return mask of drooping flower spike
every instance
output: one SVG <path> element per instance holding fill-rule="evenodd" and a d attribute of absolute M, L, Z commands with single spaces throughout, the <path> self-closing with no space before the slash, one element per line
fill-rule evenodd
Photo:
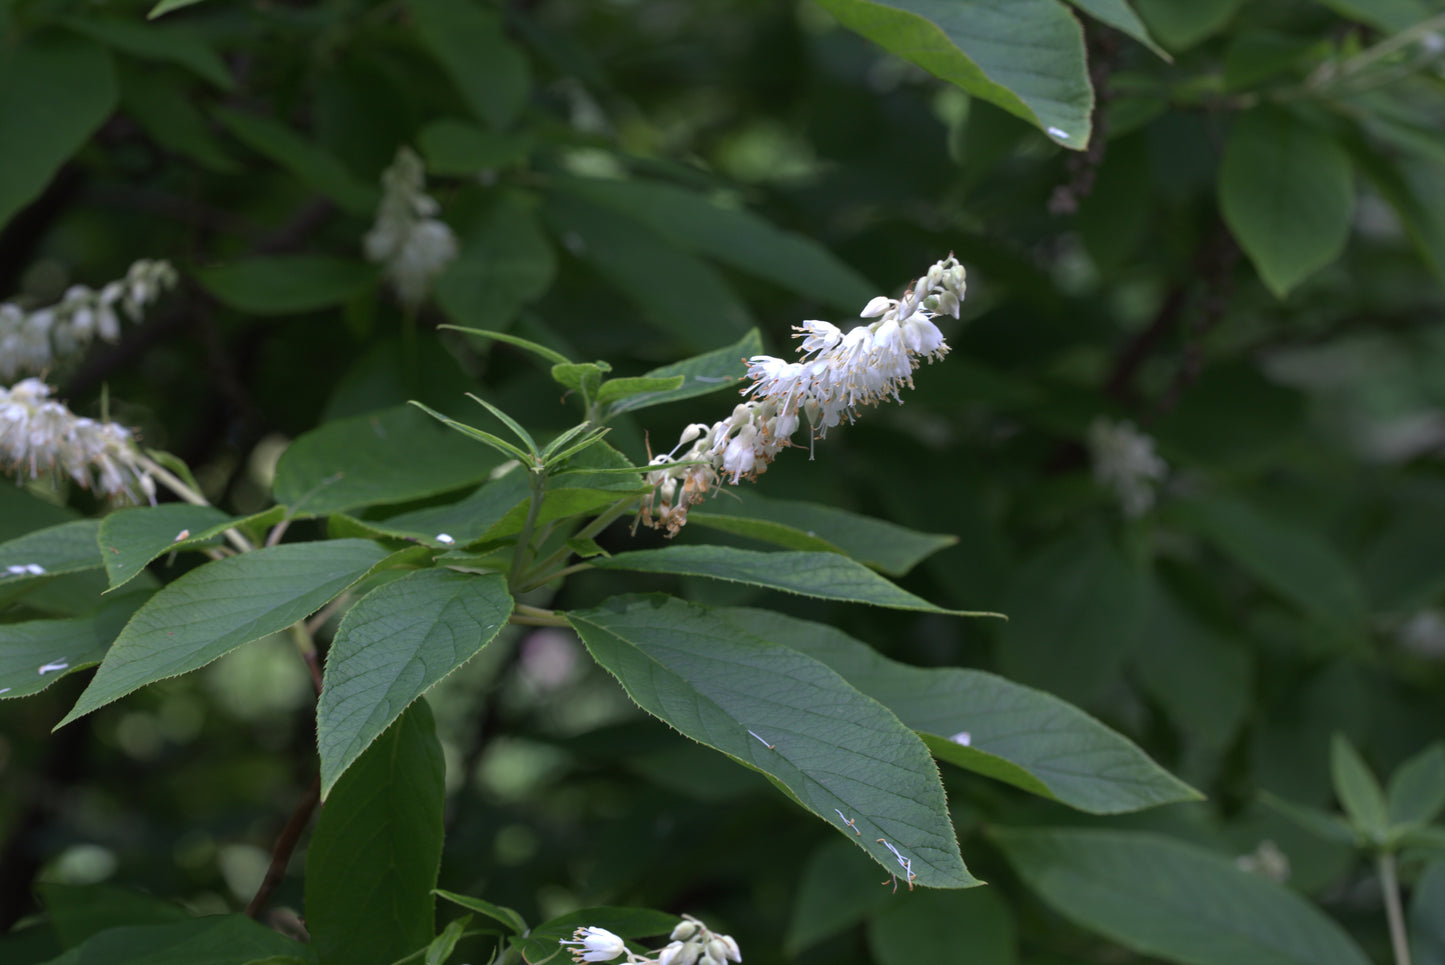
<path fill-rule="evenodd" d="M 640 954 L 630 951 L 622 938 L 603 928 L 595 926 L 578 927 L 571 938 L 559 940 L 559 944 L 572 947 L 571 952 L 575 965 L 599 962 L 610 962 L 624 955 L 627 965 L 725 965 L 742 961 L 738 944 L 731 936 L 712 932 L 701 920 L 685 914 L 683 920 L 672 931 L 667 946 Z"/>
<path fill-rule="evenodd" d="M 712 425 L 688 425 L 673 452 L 653 458 L 646 478 L 653 488 L 642 504 L 641 521 L 674 536 L 686 522 L 687 513 L 723 480 L 733 484 L 756 477 L 787 447 L 805 417 L 810 425 L 810 441 L 825 437 L 828 429 L 857 418 L 860 408 L 888 400 L 901 401 L 900 390 L 913 387 L 912 375 L 922 359 L 941 360 L 950 350 L 933 319 L 943 313 L 957 318 L 966 288 L 966 271 L 951 253 L 912 284 L 900 300 L 879 296 L 865 305 L 860 317 L 877 319 L 846 332 L 826 321 L 809 320 L 795 327 L 802 355 L 795 363 L 766 355 L 748 358 L 750 385 L 742 390 L 748 400 L 736 406 L 729 417 Z M 691 445 L 680 457 L 678 449 Z"/>

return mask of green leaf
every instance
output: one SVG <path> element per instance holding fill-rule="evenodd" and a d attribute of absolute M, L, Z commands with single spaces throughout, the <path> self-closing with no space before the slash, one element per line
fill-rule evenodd
<path fill-rule="evenodd" d="M 583 391 L 588 397 L 593 396 L 600 387 L 603 376 L 612 367 L 604 362 L 595 362 L 591 363 L 559 363 L 551 367 L 551 377 L 566 388 Z"/>
<path fill-rule="evenodd" d="M 164 554 L 180 550 L 198 550 L 219 542 L 222 533 L 229 528 L 255 528 L 273 525 L 284 517 L 284 507 L 274 507 L 249 517 L 234 518 L 212 507 L 173 503 L 156 506 L 125 509 L 109 514 L 102 519 L 98 536 L 101 553 L 112 591 L 139 575 L 150 562 Z"/>
<path fill-rule="evenodd" d="M 1413 965 L 1445 965 L 1445 858 L 1438 858 L 1429 864 L 1416 883 L 1412 896 L 1408 920 Z"/>
<path fill-rule="evenodd" d="M 116 108 L 119 93 L 112 56 L 104 47 L 70 34 L 50 31 L 27 36 L 16 46 L 8 48 L 0 66 L 0 227 L 6 224 L 15 214 L 42 193 L 62 164 L 86 144 Z"/>
<path fill-rule="evenodd" d="M 318 311 L 344 303 L 374 284 L 377 276 L 373 267 L 356 260 L 317 255 L 287 255 L 250 258 L 228 264 L 195 270 L 194 275 L 203 287 L 224 304 L 238 311 L 262 316 L 302 314 Z"/>
<path fill-rule="evenodd" d="M 1176 0 L 1133 0 L 1134 5 L 1153 36 L 1166 47 L 1176 51 L 1182 51 L 1213 35 L 1225 27 L 1245 0 L 1190 0 L 1183 2 Z"/>
<path fill-rule="evenodd" d="M 770 281 L 789 291 L 854 316 L 878 292 L 869 281 L 812 239 L 779 229 L 746 208 L 721 206 L 702 194 L 658 181 L 568 178 L 557 181 L 558 188 L 610 208 L 620 216 L 634 218 L 693 254 L 705 256 Z"/>
<path fill-rule="evenodd" d="M 964 888 L 978 883 L 962 864 L 937 771 L 922 743 L 892 714 L 813 658 L 755 637 L 711 611 L 670 597 L 616 598 L 599 608 L 565 615 L 593 655 L 644 709 L 688 736 L 767 776 L 799 804 L 826 821 L 900 879 L 906 872 L 878 837 L 898 848 L 922 886 Z"/>
<path fill-rule="evenodd" d="M 609 284 L 629 297 L 645 322 L 692 350 L 709 348 L 744 334 L 752 325 L 750 312 L 724 277 L 705 262 L 682 249 L 643 223 L 565 192 L 552 192 L 547 195 L 543 211 L 546 220 L 583 262 L 595 269 Z"/>
<path fill-rule="evenodd" d="M 73 948 L 94 935 L 111 928 L 126 926 L 160 924 L 190 919 L 188 913 L 180 906 L 143 893 L 103 884 L 76 885 L 53 882 L 43 882 L 36 885 L 35 891 L 63 948 Z"/>
<path fill-rule="evenodd" d="M 455 324 L 491 330 L 509 325 L 521 309 L 538 298 L 550 288 L 557 270 L 556 257 L 530 197 L 512 190 L 494 189 L 491 201 L 475 218 L 458 229 L 459 253 L 435 282 L 436 303 Z M 545 350 L 554 361 L 567 361 L 561 354 Z M 499 334 L 492 337 L 508 341 Z"/>
<path fill-rule="evenodd" d="M 306 856 L 305 917 L 313 948 L 322 962 L 352 965 L 388 965 L 427 945 L 434 935 L 434 897 L 442 850 L 445 764 L 426 701 L 417 701 L 378 739 L 339 780 L 322 810 Z"/>
<path fill-rule="evenodd" d="M 929 891 L 899 895 L 869 920 L 868 943 L 875 965 L 917 965 L 924 962 L 940 963 L 960 960 L 960 952 L 966 951 L 967 965 L 1015 965 L 1018 961 L 1018 936 L 1013 914 L 994 888 L 980 888 L 959 892 Z"/>
<path fill-rule="evenodd" d="M 123 111 L 135 121 L 164 149 L 194 160 L 210 171 L 233 175 L 242 170 L 241 165 L 229 155 L 185 87 L 176 84 L 168 72 L 121 63 L 121 94 Z"/>
<path fill-rule="evenodd" d="M 1403 763 L 1390 777 L 1386 794 L 1390 824 L 1396 828 L 1403 826 L 1422 826 L 1431 823 L 1445 808 L 1445 744 L 1436 742 Z"/>
<path fill-rule="evenodd" d="M 680 388 L 687 379 L 682 374 L 664 377 L 652 377 L 648 376 L 612 379 L 601 385 L 594 399 L 598 404 L 606 405 L 644 394 L 653 395 L 675 391 Z"/>
<path fill-rule="evenodd" d="M 409 403 L 424 412 L 439 423 L 459 433 L 465 437 L 485 445 L 500 453 L 507 458 L 516 460 L 528 467 L 534 466 L 534 453 L 520 448 L 494 434 L 449 417 L 414 399 Z"/>
<path fill-rule="evenodd" d="M 520 914 L 511 908 L 491 903 L 481 899 L 459 894 L 442 889 L 434 889 L 433 893 L 442 899 L 493 919 L 503 924 L 512 932 L 525 935 L 529 930 L 525 920 Z"/>
<path fill-rule="evenodd" d="M 1299 895 L 1259 875 L 1240 870 L 1226 857 L 1155 834 L 1065 829 L 996 829 L 990 834 L 1023 879 L 1046 903 L 1074 922 L 1143 954 L 1189 965 L 1238 965 L 1245 962 L 1273 965 L 1368 965 L 1368 959 L 1344 930 Z"/>
<path fill-rule="evenodd" d="M 1209 541 L 1251 575 L 1321 622 L 1350 632 L 1362 629 L 1368 613 L 1364 592 L 1351 566 L 1332 545 L 1316 533 L 1227 497 L 1213 496 L 1179 501 L 1171 505 L 1167 515 L 1193 530 L 1198 536 Z"/>
<path fill-rule="evenodd" d="M 279 545 L 204 564 L 163 588 L 145 603 L 122 631 L 76 705 L 56 727 L 64 725 L 150 683 L 198 669 L 240 645 L 282 630 L 311 614 L 369 572 L 389 554 L 371 541 L 353 539 Z"/>
<path fill-rule="evenodd" d="M 510 616 L 513 602 L 500 575 L 476 576 L 436 568 L 409 574 L 369 592 L 346 613 L 327 654 L 323 689 L 317 707 L 317 740 L 320 757 L 321 791 L 324 799 L 345 771 L 411 703 L 471 658 L 498 635 Z"/>
<path fill-rule="evenodd" d="M 1096 702 L 1118 679 L 1128 655 L 1138 643 L 1151 585 L 1148 571 L 1124 558 L 1102 527 L 1084 527 L 1047 546 L 1016 569 L 1004 600 L 1010 623 L 996 627 L 998 670 L 1006 677 L 1080 703 Z"/>
<path fill-rule="evenodd" d="M 526 447 L 528 452 L 534 456 L 540 455 L 538 447 L 530 434 L 522 425 L 500 408 L 472 393 L 467 393 L 468 397 L 483 407 L 491 414 L 505 425 Z"/>
<path fill-rule="evenodd" d="M 171 923 L 112 928 L 94 935 L 80 945 L 52 961 L 47 965 L 304 965 L 315 965 L 318 957 L 312 949 L 278 933 L 242 914 L 208 916 Z"/>
<path fill-rule="evenodd" d="M 678 389 L 650 394 L 634 395 L 619 400 L 610 406 L 608 414 L 616 414 L 709 394 L 723 388 L 740 387 L 747 371 L 746 358 L 762 353 L 762 342 L 757 330 L 753 329 L 732 345 L 655 369 L 645 374 L 643 378 L 662 379 L 682 375 L 685 381 Z"/>
<path fill-rule="evenodd" d="M 453 330 L 491 340 L 501 341 L 529 351 L 557 365 L 574 365 L 566 357 L 550 348 L 517 336 L 499 332 L 449 325 L 440 326 L 440 328 Z"/>
<path fill-rule="evenodd" d="M 916 668 L 892 661 L 839 630 L 764 610 L 734 608 L 718 611 L 719 615 L 757 637 L 785 645 L 825 663 L 855 687 L 887 706 L 908 726 L 919 733 L 935 757 L 1090 813 L 1121 813 L 1178 801 L 1200 799 L 1200 794 L 1159 767 L 1131 741 L 1066 702 L 987 672 L 958 668 Z"/>
<path fill-rule="evenodd" d="M 1137 41 L 1165 60 L 1172 62 L 1170 55 L 1156 44 L 1141 20 L 1125 0 L 1068 0 L 1072 5 L 1100 21 L 1124 33 Z"/>
<path fill-rule="evenodd" d="M 1000 616 L 992 613 L 947 610 L 903 590 L 862 565 L 840 554 L 815 552 L 761 552 L 721 546 L 669 546 L 658 549 L 624 552 L 592 563 L 599 568 L 707 577 L 819 598 L 871 604 L 890 608 L 968 616 Z"/>
<path fill-rule="evenodd" d="M 153 20 L 173 11 L 201 3 L 204 0 L 160 0 L 148 13 L 147 18 Z"/>
<path fill-rule="evenodd" d="M 1088 145 L 1091 134 L 1090 116 L 1094 98 L 1088 77 L 1082 28 L 1065 6 L 1053 0 L 819 0 L 843 25 L 932 74 L 1037 126 L 1059 143 L 1079 151 Z"/>
<path fill-rule="evenodd" d="M 1245 112 L 1235 120 L 1225 142 L 1219 180 L 1220 207 L 1226 223 L 1255 266 L 1266 286 L 1281 299 L 1298 283 L 1339 256 L 1347 240 L 1354 207 L 1353 169 L 1348 155 L 1335 139 L 1286 111 L 1262 105 Z"/>
<path fill-rule="evenodd" d="M 749 490 L 738 494 L 738 500 L 720 499 L 708 504 L 715 512 L 691 511 L 688 522 L 772 542 L 791 548 L 839 552 L 891 576 L 902 576 L 927 557 L 959 541 L 956 536 L 924 533 L 882 520 L 810 502 L 766 499 Z"/>
<path fill-rule="evenodd" d="M 448 74 L 472 111 L 492 127 L 502 129 L 511 126 L 525 105 L 532 84 L 528 61 L 506 36 L 502 16 L 497 9 L 468 0 L 407 0 L 407 5 L 422 44 Z"/>
<path fill-rule="evenodd" d="M 278 461 L 273 489 L 274 498 L 298 515 L 324 515 L 368 505 L 403 502 L 434 495 L 481 482 L 500 461 L 497 456 L 410 406 L 400 406 L 328 423 L 297 438 Z"/>
<path fill-rule="evenodd" d="M 110 646 L 132 615 L 149 596 L 150 590 L 108 598 L 94 612 L 81 617 L 66 619 L 50 619 L 0 624 L 0 699 L 18 698 L 39 692 L 63 677 L 101 662 Z"/>
<path fill-rule="evenodd" d="M 782 950 L 795 959 L 800 952 L 864 920 L 891 900 L 890 892 L 879 888 L 873 867 L 859 860 L 855 847 L 832 837 L 814 850 L 803 869 L 793 892 L 792 911 Z"/>
<path fill-rule="evenodd" d="M 370 216 L 376 208 L 380 195 L 379 189 L 356 179 L 338 158 L 284 125 L 268 117 L 242 113 L 221 107 L 213 107 L 209 113 L 244 143 L 288 170 L 301 182 L 313 190 L 337 203 L 343 209 L 355 215 Z"/>
<path fill-rule="evenodd" d="M 425 125 L 417 135 L 418 148 L 425 160 L 427 171 L 435 175 L 459 177 L 472 176 L 484 171 L 507 167 L 524 160 L 534 145 L 527 133 L 505 134 L 484 130 L 469 122 L 450 118 L 444 118 Z"/>
<path fill-rule="evenodd" d="M 1314 808 L 1292 803 L 1267 792 L 1260 792 L 1259 799 L 1265 806 L 1285 817 L 1300 827 L 1323 840 L 1355 847 L 1360 843 L 1360 837 L 1350 825 L 1337 815 Z"/>
<path fill-rule="evenodd" d="M 1333 10 L 1341 16 L 1360 23 L 1372 26 L 1386 33 L 1393 33 L 1404 30 L 1429 18 L 1434 12 L 1430 6 L 1418 0 L 1317 0 L 1325 6 Z"/>
<path fill-rule="evenodd" d="M 224 91 L 235 87 L 229 68 L 212 47 L 199 35 L 180 24 L 148 25 L 125 19 L 90 14 L 86 17 L 68 18 L 62 22 L 67 28 L 136 58 L 177 64 Z"/>
<path fill-rule="evenodd" d="M 1358 831 L 1367 839 L 1377 844 L 1384 842 L 1389 832 L 1389 815 L 1384 792 L 1374 775 L 1353 746 L 1343 734 L 1335 733 L 1331 741 L 1331 774 L 1336 795 Z"/>
<path fill-rule="evenodd" d="M 60 524 L 37 530 L 0 544 L 0 587 L 71 573 L 95 569 L 104 564 L 96 541 L 100 520 L 84 519 Z"/>

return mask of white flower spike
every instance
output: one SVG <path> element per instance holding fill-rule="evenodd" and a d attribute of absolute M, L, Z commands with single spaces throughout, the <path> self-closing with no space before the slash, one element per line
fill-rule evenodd
<path fill-rule="evenodd" d="M 571 951 L 575 963 L 608 962 L 624 954 L 628 965 L 725 965 L 742 961 L 738 944 L 731 936 L 715 933 L 698 919 L 685 915 L 669 936 L 669 943 L 661 948 L 640 955 L 627 949 L 622 939 L 608 930 L 595 926 L 578 927 L 571 940 L 563 939 L 559 943 L 564 946 L 574 946 Z"/>
<path fill-rule="evenodd" d="M 404 305 L 413 310 L 424 300 L 434 280 L 457 255 L 457 242 L 452 230 L 435 216 L 440 210 L 438 203 L 425 192 L 425 171 L 421 159 L 407 147 L 402 147 L 382 177 L 384 191 L 375 224 L 363 239 L 366 258 L 382 265 L 384 273 Z"/>
<path fill-rule="evenodd" d="M 735 407 L 730 417 L 711 426 L 690 425 L 672 452 L 653 458 L 646 477 L 653 490 L 644 500 L 640 521 L 674 536 L 686 522 L 687 512 L 725 479 L 730 484 L 757 477 L 790 442 L 805 417 L 811 427 L 810 444 L 843 421 L 854 422 L 861 408 L 889 400 L 901 402 L 900 389 L 913 387 L 912 374 L 922 359 L 941 360 L 950 350 L 933 319 L 942 314 L 958 318 L 966 287 L 966 271 L 951 253 L 911 285 L 901 299 L 875 297 L 862 309 L 861 317 L 878 319 L 845 332 L 827 321 L 809 320 L 794 328 L 801 340 L 801 360 L 793 362 L 769 356 L 748 358 L 750 385 L 742 391 L 749 399 Z M 690 448 L 679 457 L 677 451 L 690 443 Z"/>

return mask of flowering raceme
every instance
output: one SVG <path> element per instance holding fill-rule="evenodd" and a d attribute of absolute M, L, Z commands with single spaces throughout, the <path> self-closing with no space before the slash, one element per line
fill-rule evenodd
<path fill-rule="evenodd" d="M 63 474 L 84 488 L 92 488 L 112 502 L 135 503 L 154 500 L 155 484 L 144 467 L 144 459 L 130 430 L 114 422 L 102 422 L 74 415 L 65 405 L 50 399 L 51 388 L 35 378 L 23 380 L 7 390 L 0 387 L 0 470 L 14 473 L 21 479 Z"/>
<path fill-rule="evenodd" d="M 414 310 L 424 300 L 433 281 L 457 254 L 456 238 L 449 226 L 435 217 L 440 209 L 435 199 L 425 193 L 425 172 L 421 159 L 408 148 L 402 146 L 391 166 L 382 174 L 383 196 L 375 223 L 363 240 L 366 258 L 382 265 L 384 273 L 404 305 Z"/>
<path fill-rule="evenodd" d="M 829 429 L 857 417 L 859 408 L 890 399 L 901 402 L 900 389 L 913 386 L 912 375 L 922 358 L 939 360 L 950 350 L 932 319 L 941 313 L 957 318 L 966 287 L 966 271 L 951 254 L 914 282 L 901 299 L 875 298 L 861 311 L 861 317 L 878 319 L 844 332 L 829 322 L 809 320 L 794 329 L 802 339 L 800 360 L 793 362 L 765 355 L 748 359 L 751 384 L 742 391 L 748 400 L 736 406 L 729 417 L 712 425 L 688 425 L 673 452 L 653 458 L 646 477 L 653 490 L 645 499 L 640 518 L 645 524 L 675 535 L 686 522 L 687 512 L 724 479 L 735 485 L 743 478 L 755 479 L 790 442 L 804 416 L 809 421 L 810 440 L 824 437 Z M 675 454 L 690 443 L 690 448 L 679 458 Z"/>

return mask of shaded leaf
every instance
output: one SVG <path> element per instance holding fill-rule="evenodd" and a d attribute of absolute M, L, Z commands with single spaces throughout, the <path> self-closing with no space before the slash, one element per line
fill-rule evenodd
<path fill-rule="evenodd" d="M 467 176 L 512 165 L 524 159 L 533 147 L 532 140 L 526 133 L 505 134 L 485 130 L 470 122 L 449 118 L 445 118 L 426 124 L 417 135 L 418 148 L 425 161 L 428 173 L 444 176 Z"/>
<path fill-rule="evenodd" d="M 176 64 L 223 90 L 231 90 L 235 85 L 229 69 L 218 53 L 203 38 L 186 27 L 178 24 L 148 25 L 120 18 L 91 14 L 83 18 L 75 17 L 64 20 L 66 27 L 124 53 L 143 59 Z"/>
<path fill-rule="evenodd" d="M 125 509 L 107 515 L 100 522 L 98 541 L 112 591 L 141 573 L 149 562 L 166 553 L 181 550 L 198 550 L 215 543 L 226 529 L 244 526 L 266 526 L 280 521 L 285 509 L 274 507 L 248 518 L 234 518 L 211 506 L 195 506 L 183 503 L 170 503 L 156 506 Z"/>
<path fill-rule="evenodd" d="M 1073 5 L 1101 22 L 1117 29 L 1134 39 L 1167 61 L 1173 60 L 1150 36 L 1147 29 L 1134 11 L 1125 0 L 1068 0 Z"/>
<path fill-rule="evenodd" d="M 1424 749 L 1401 765 L 1391 776 L 1388 783 L 1387 796 L 1389 821 L 1394 826 L 1429 825 L 1445 808 L 1445 746 L 1438 742 Z"/>
<path fill-rule="evenodd" d="M 959 892 L 929 891 L 900 895 L 869 920 L 868 941 L 873 961 L 879 965 L 915 965 L 922 962 L 944 962 L 956 960 L 965 948 L 967 965 L 1011 965 L 1018 961 L 1018 936 L 1013 914 L 994 888 L 980 888 Z"/>
<path fill-rule="evenodd" d="M 90 615 L 67 619 L 49 619 L 0 624 L 0 698 L 16 698 L 39 692 L 67 675 L 99 663 L 130 617 L 150 595 L 149 590 L 108 598 Z"/>
<path fill-rule="evenodd" d="M 1215 34 L 1226 26 L 1243 3 L 1243 0 L 1190 0 L 1186 3 L 1175 0 L 1133 0 L 1134 6 L 1154 37 L 1166 47 L 1178 51 L 1187 49 Z"/>
<path fill-rule="evenodd" d="M 767 776 L 797 802 L 830 824 L 900 879 L 905 871 L 879 838 L 884 838 L 905 856 L 919 884 L 932 887 L 967 887 L 978 883 L 962 864 L 935 764 L 917 738 L 886 708 L 852 688 L 844 679 L 813 658 L 755 637 L 709 610 L 666 596 L 618 598 L 594 609 L 566 614 L 592 654 L 645 710 L 692 738 Z"/>
<path fill-rule="evenodd" d="M 531 82 L 530 70 L 526 59 L 506 36 L 501 13 L 493 7 L 468 0 L 406 0 L 412 19 L 422 43 L 452 80 L 473 112 L 492 127 L 505 128 L 511 125 L 525 104 Z"/>
<path fill-rule="evenodd" d="M 1384 792 L 1377 779 L 1344 734 L 1335 733 L 1331 742 L 1331 772 L 1336 795 L 1359 832 L 1372 842 L 1381 843 L 1386 839 L 1389 827 L 1389 815 Z"/>
<path fill-rule="evenodd" d="M 1269 289 L 1281 299 L 1302 280 L 1339 256 L 1347 239 L 1354 206 L 1353 172 L 1349 157 L 1336 140 L 1288 112 L 1263 105 L 1242 113 L 1234 122 L 1225 142 L 1219 181 L 1219 199 L 1223 217 Z"/>
<path fill-rule="evenodd" d="M 43 882 L 36 885 L 36 893 L 63 947 L 72 948 L 99 932 L 115 927 L 158 924 L 189 919 L 189 914 L 179 905 L 139 892 L 104 884 L 75 885 L 56 882 Z"/>
<path fill-rule="evenodd" d="M 434 889 L 434 894 L 447 901 L 491 918 L 505 925 L 513 932 L 519 934 L 525 934 L 529 931 L 526 922 L 519 913 L 510 908 L 494 904 L 481 899 L 459 894 L 442 889 Z"/>
<path fill-rule="evenodd" d="M 609 407 L 609 414 L 622 413 L 712 393 L 720 389 L 743 386 L 748 366 L 745 359 L 762 353 L 762 342 L 757 330 L 753 329 L 731 345 L 655 369 L 645 374 L 644 378 L 665 379 L 680 375 L 684 377 L 684 383 L 675 389 L 630 396 L 618 400 Z"/>
<path fill-rule="evenodd" d="M 29 35 L 9 52 L 0 65 L 0 227 L 43 191 L 62 164 L 78 151 L 115 109 L 119 93 L 112 56 L 107 49 L 91 41 L 67 33 L 47 32 Z"/>
<path fill-rule="evenodd" d="M 96 541 L 100 520 L 84 519 L 59 524 L 34 531 L 0 544 L 0 587 L 32 580 L 98 568 L 104 564 Z"/>
<path fill-rule="evenodd" d="M 434 293 L 438 305 L 457 325 L 487 329 L 506 328 L 521 309 L 550 289 L 556 270 L 556 255 L 544 232 L 531 198 L 516 191 L 498 190 L 487 206 L 468 224 L 459 229 L 459 253 L 435 282 Z"/>
<path fill-rule="evenodd" d="M 1257 874 L 1241 871 L 1228 858 L 1156 834 L 1062 829 L 995 829 L 990 833 L 1016 871 L 1045 902 L 1080 926 L 1104 935 L 1140 953 L 1192 965 L 1236 965 L 1245 961 L 1273 965 L 1368 965 L 1368 958 L 1339 926 L 1299 895 Z"/>
<path fill-rule="evenodd" d="M 214 267 L 198 269 L 193 273 L 200 284 L 225 305 L 239 311 L 259 315 L 280 315 L 309 313 L 342 304 L 374 284 L 377 276 L 374 268 L 360 261 L 317 255 L 290 255 L 252 258 Z"/>
<path fill-rule="evenodd" d="M 214 107 L 210 113 L 245 144 L 290 171 L 300 182 L 333 201 L 352 214 L 368 216 L 374 212 L 380 195 L 379 189 L 356 179 L 339 159 L 320 146 L 271 118 L 238 112 L 222 107 Z"/>

